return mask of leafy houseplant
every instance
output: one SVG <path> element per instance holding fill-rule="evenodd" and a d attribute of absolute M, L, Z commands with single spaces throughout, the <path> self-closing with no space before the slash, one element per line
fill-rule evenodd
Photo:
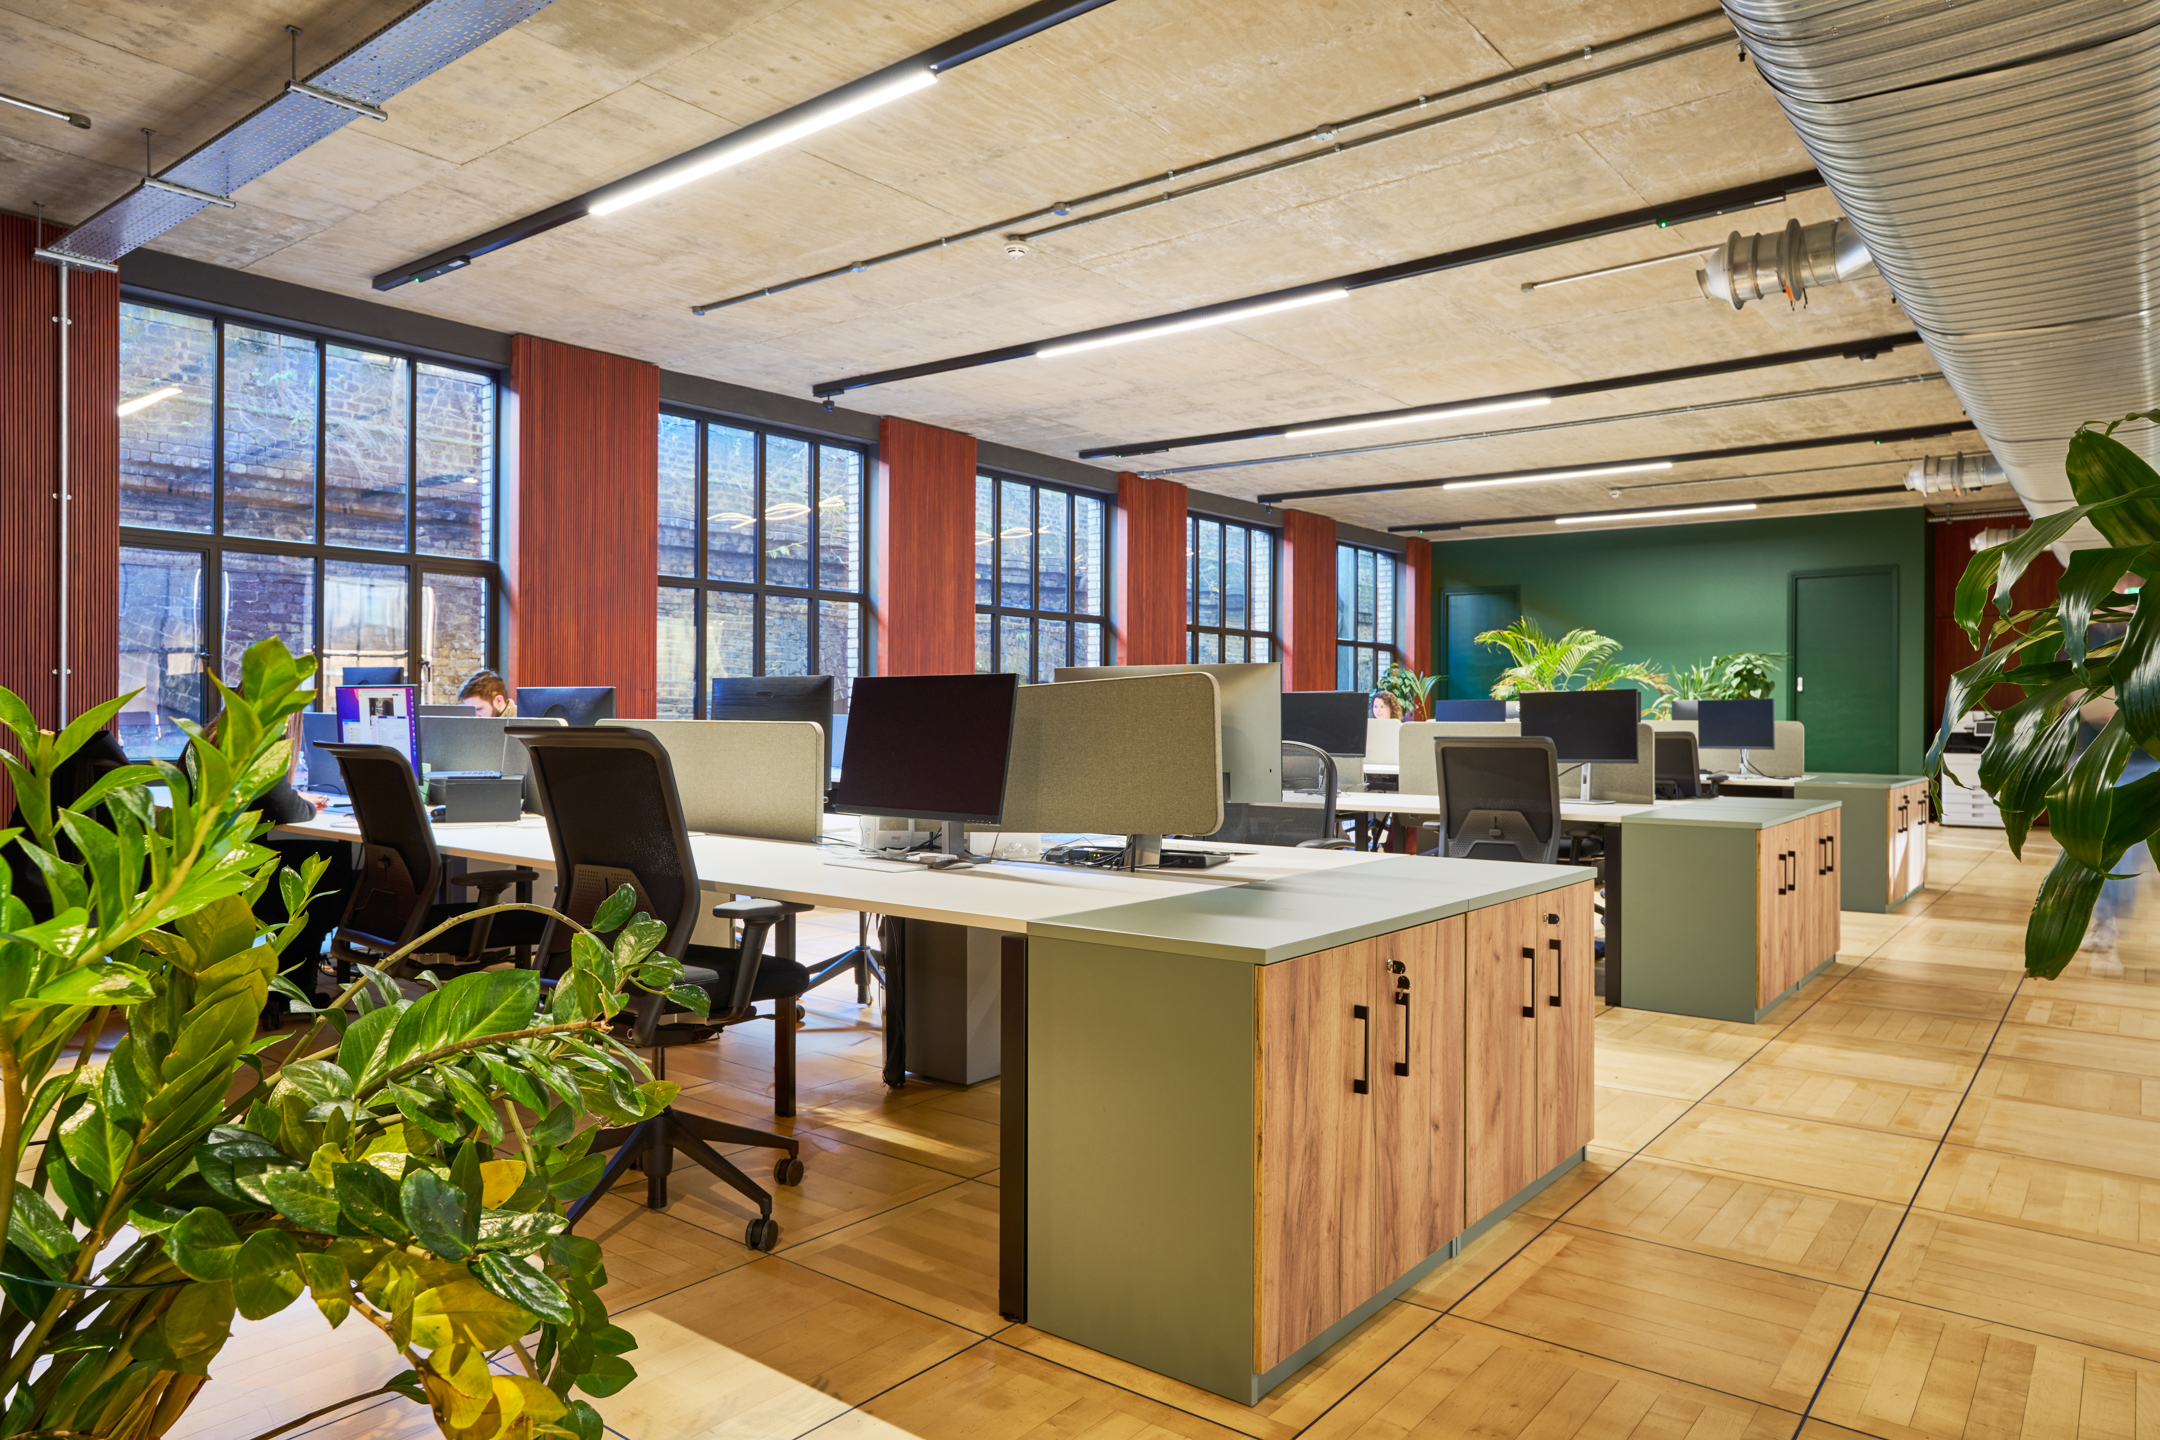
<path fill-rule="evenodd" d="M 1588 629 L 1575 629 L 1558 638 L 1548 636 L 1535 621 L 1526 616 L 1506 628 L 1477 634 L 1477 643 L 1498 645 L 1516 662 L 1502 673 L 1490 692 L 1494 699 L 1510 699 L 1527 690 L 1609 690 L 1624 681 L 1634 681 L 1661 703 L 1673 688 L 1665 675 L 1650 665 L 1638 662 L 1617 662 L 1614 658 L 1622 643 Z"/>
<path fill-rule="evenodd" d="M 1415 721 L 1429 719 L 1432 693 L 1438 678 L 1409 670 L 1398 663 L 1393 665 L 1379 683 L 1378 692 L 1392 695 L 1402 704 L 1405 718 Z"/>
<path fill-rule="evenodd" d="M 1659 697 L 1654 713 L 1659 718 L 1668 718 L 1673 700 L 1770 698 L 1776 691 L 1774 673 L 1786 656 L 1769 652 L 1731 652 L 1673 671 L 1670 692 Z"/>
<path fill-rule="evenodd" d="M 1979 783 L 2000 807 L 2011 851 L 2019 855 L 2035 817 L 2044 809 L 2062 853 L 2043 883 L 2029 918 L 2025 943 L 2026 970 L 2035 977 L 2057 977 L 2078 949 L 2103 886 L 2132 847 L 2143 844 L 2160 856 L 2160 771 L 2117 786 L 2133 747 L 2160 754 L 2160 589 L 2148 584 L 2135 594 L 2116 593 L 2119 581 L 2160 573 L 2160 474 L 2112 435 L 2123 423 L 2160 420 L 2159 409 L 2075 432 L 2068 447 L 2066 469 L 2077 505 L 2035 521 L 2010 542 L 1980 551 L 1969 564 L 1955 594 L 1954 616 L 1984 654 L 1951 678 L 1941 728 L 1926 759 L 1929 773 L 1937 776 L 1951 729 L 1973 708 L 1996 714 L 1996 729 L 1980 756 Z M 2011 612 L 2006 607 L 2013 585 L 2036 556 L 2087 518 L 2110 544 L 2073 553 L 2054 606 Z M 2113 697 L 2114 713 L 2082 752 L 2074 747 L 2081 709 Z M 2022 697 L 1998 712 L 1984 698 L 2003 682 L 2022 690 Z M 2119 636 L 2096 644 L 2088 629 L 2096 624 L 2126 626 Z"/>
<path fill-rule="evenodd" d="M 622 1124 L 656 1113 L 672 1095 L 605 1028 L 635 990 L 666 990 L 682 1007 L 703 1010 L 703 992 L 679 989 L 680 964 L 652 953 L 665 931 L 620 890 L 575 937 L 572 968 L 550 991 L 527 969 L 473 972 L 408 999 L 382 971 L 368 968 L 273 1064 L 269 1053 L 287 1037 L 255 1038 L 256 1018 L 273 983 L 306 1002 L 276 971 L 281 950 L 299 931 L 321 864 L 280 872 L 254 805 L 287 769 L 283 720 L 308 703 L 314 665 L 269 639 L 247 651 L 239 690 L 216 686 L 224 711 L 208 731 L 181 721 L 191 740 L 182 762 L 120 767 L 56 808 L 55 774 L 128 698 L 89 711 L 58 734 L 40 730 L 21 699 L 0 689 L 0 715 L 22 751 L 5 759 L 25 825 L 0 835 L 43 878 L 53 914 L 37 915 L 0 866 L 0 1309 L 0 1435 L 152 1440 L 169 1430 L 201 1389 L 237 1315 L 258 1320 L 309 1296 L 333 1327 L 355 1316 L 379 1330 L 410 1367 L 382 1387 L 424 1404 L 452 1440 L 600 1435 L 600 1416 L 572 1390 L 604 1397 L 635 1377 L 623 1354 L 634 1346 L 594 1295 L 605 1276 L 597 1243 L 567 1233 L 563 1205 L 592 1187 L 603 1164 L 580 1120 L 590 1111 Z M 277 929 L 257 922 L 250 906 L 274 882 L 292 919 Z M 126 1028 L 101 1064 L 92 1043 L 116 1019 Z M 507 1350 L 514 1373 L 496 1373 L 489 1356 Z"/>

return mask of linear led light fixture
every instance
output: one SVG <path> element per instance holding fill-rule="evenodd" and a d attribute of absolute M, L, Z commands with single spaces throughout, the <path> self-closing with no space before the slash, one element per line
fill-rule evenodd
<path fill-rule="evenodd" d="M 1754 511 L 1759 507 L 1753 502 L 1659 510 L 1622 511 L 1559 517 L 1552 522 L 1558 525 L 1580 524 L 1626 520 L 1644 520 L 1681 518 Z"/>
<path fill-rule="evenodd" d="M 1034 353 L 1037 358 L 1052 359 L 1079 352 L 1234 322 L 1347 297 L 1347 290 L 1334 288 L 1262 304 L 1240 307 L 1169 322 L 1126 327 L 1038 349 Z"/>
<path fill-rule="evenodd" d="M 1431 534 L 1497 527 L 1542 524 L 1562 520 L 1563 515 L 1549 513 L 1533 515 L 1512 515 L 1389 526 L 1388 534 Z M 1764 496 L 1753 504 L 1765 508 L 1809 502 L 1913 493 L 1901 484 Z M 1587 523 L 1592 518 L 1607 520 L 1637 518 L 1652 512 L 1648 510 L 1613 510 L 1594 517 L 1584 517 L 1570 523 Z M 1759 475 L 1721 477 L 1725 483 L 1743 484 L 1769 478 Z M 1714 507 L 1703 506 L 1690 509 L 1708 510 Z"/>
<path fill-rule="evenodd" d="M 1600 478 L 1608 476 L 1669 470 L 1674 466 L 1672 461 L 1652 461 L 1581 469 L 1550 470 L 1446 482 L 1438 488 L 1449 491 L 1579 478 Z"/>
<path fill-rule="evenodd" d="M 375 275 L 371 283 L 378 292 L 451 273 L 488 254 L 589 216 L 602 216 L 788 144 L 925 87 L 947 71 L 1109 4 L 1113 0 L 1039 0 L 925 51 L 645 169 Z"/>
<path fill-rule="evenodd" d="M 1212 304 L 1153 318 L 813 384 L 811 394 L 825 400 L 853 390 L 1037 356 L 1046 351 L 1063 351 L 1117 332 L 1136 332 L 1135 336 L 1170 333 L 1169 323 L 1229 312 L 1247 316 L 1261 307 L 1323 291 L 1352 291 L 1433 275 L 1458 268 L 1648 226 L 1663 228 L 1780 203 L 1796 192 L 1820 188 L 1825 182 L 1816 170 L 1790 175 L 1451 251 L 1377 267 L 1303 285 Z"/>
<path fill-rule="evenodd" d="M 116 411 L 117 416 L 124 417 L 135 413 L 181 393 L 181 386 L 167 386 L 146 393 L 118 405 Z"/>
<path fill-rule="evenodd" d="M 1435 406 L 1368 419 L 1316 424 L 1283 431 L 1285 438 L 1296 438 L 1349 431 L 1359 431 L 1405 424 L 1540 407 L 1553 403 L 1550 395 L 1538 395 L 1519 399 L 1490 402 Z"/>
<path fill-rule="evenodd" d="M 88 130 L 92 128 L 92 122 L 87 115 L 58 109 L 12 95 L 0 93 L 0 102 L 53 118 L 63 120 L 75 128 Z"/>

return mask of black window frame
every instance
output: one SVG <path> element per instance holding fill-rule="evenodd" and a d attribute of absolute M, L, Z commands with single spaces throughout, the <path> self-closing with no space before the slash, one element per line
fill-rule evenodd
<path fill-rule="evenodd" d="M 1336 544 L 1336 688 L 1373 690 L 1393 666 L 1403 662 L 1403 558 L 1392 550 L 1340 540 Z M 1355 566 L 1358 556 L 1372 556 L 1375 561 L 1375 635 L 1369 639 L 1356 636 L 1355 579 L 1352 579 L 1351 621 L 1344 624 L 1343 561 L 1347 555 Z M 1382 564 L 1387 567 L 1388 585 L 1387 604 L 1380 604 L 1378 578 Z M 1371 684 L 1360 683 L 1367 677 L 1360 670 L 1362 655 L 1372 654 Z M 1377 633 L 1384 618 L 1388 636 L 1384 640 Z"/>
<path fill-rule="evenodd" d="M 1244 638 L 1247 662 L 1279 662 L 1281 658 L 1278 618 L 1280 611 L 1280 532 L 1271 527 L 1188 511 L 1186 573 L 1187 661 L 1194 663 L 1240 663 L 1226 660 L 1229 636 Z M 1223 623 L 1203 625 L 1199 612 L 1199 584 L 1201 557 L 1199 530 L 1203 524 L 1221 527 L 1225 541 L 1232 530 L 1242 533 L 1249 558 L 1252 535 L 1265 537 L 1268 574 L 1267 614 L 1263 625 L 1253 625 L 1251 571 L 1247 580 L 1247 624 L 1240 626 L 1229 625 L 1227 603 L 1222 604 Z M 1201 661 L 1202 636 L 1214 636 L 1217 648 L 1216 662 Z M 1252 654 L 1255 641 L 1264 644 L 1267 652 L 1263 657 Z M 1218 547 L 1218 556 L 1228 552 Z"/>
<path fill-rule="evenodd" d="M 688 590 L 693 596 L 693 690 L 691 718 L 708 719 L 711 686 L 707 596 L 716 591 L 754 596 L 752 649 L 754 675 L 765 675 L 766 597 L 805 599 L 808 603 L 808 654 L 813 665 L 822 652 L 823 602 L 846 603 L 855 606 L 857 677 L 874 673 L 871 564 L 875 448 L 867 443 L 678 404 L 666 404 L 660 408 L 661 417 L 688 420 L 696 425 L 694 575 L 658 574 L 658 587 Z M 830 590 L 817 585 L 821 522 L 814 502 L 809 517 L 810 587 L 779 584 L 765 579 L 769 557 L 762 539 L 766 510 L 766 440 L 770 436 L 809 445 L 811 494 L 818 494 L 825 447 L 849 450 L 859 458 L 860 518 L 859 590 Z M 711 493 L 708 468 L 710 428 L 716 424 L 755 435 L 755 483 L 759 518 L 759 543 L 755 545 L 757 579 L 745 582 L 708 576 Z M 836 676 L 835 711 L 846 714 L 848 699 L 844 678 Z M 656 625 L 664 623 L 656 608 Z M 656 465 L 655 487 L 661 482 Z"/>
<path fill-rule="evenodd" d="M 982 601 L 972 560 L 969 581 L 977 624 L 976 673 L 1000 673 L 1002 620 L 1023 617 L 1029 622 L 1029 672 L 1021 676 L 1022 683 L 1043 683 L 1053 677 L 1041 673 L 1041 624 L 1094 625 L 1098 642 L 1094 659 L 1079 657 L 1069 628 L 1066 666 L 1109 664 L 1114 644 L 1110 598 L 1115 497 L 1089 488 L 1058 483 L 978 465 L 976 472 L 978 506 L 981 486 L 986 480 L 992 488 L 992 525 L 988 536 L 976 530 L 976 546 L 991 545 L 990 602 Z M 1041 546 L 1031 545 L 1028 565 L 1031 606 L 1003 604 L 1000 546 L 1006 529 L 1004 485 L 1023 485 L 1033 493 L 1051 492 L 1094 503 L 1101 509 L 1101 556 L 1097 579 L 1099 608 L 1093 611 L 1042 609 L 1041 604 Z M 1076 589 L 1079 525 L 1068 519 L 1066 556 L 1068 595 Z M 982 622 L 989 619 L 987 656 L 984 649 Z M 1067 514 L 1077 517 L 1076 505 Z"/>
<path fill-rule="evenodd" d="M 501 558 L 505 546 L 503 366 L 433 353 L 366 337 L 175 300 L 123 287 L 120 301 L 211 322 L 215 372 L 212 396 L 211 531 L 204 533 L 119 524 L 121 550 L 155 550 L 195 554 L 202 565 L 199 673 L 216 673 L 230 685 L 240 677 L 223 675 L 225 556 L 235 554 L 307 559 L 314 562 L 310 652 L 320 655 L 325 642 L 325 565 L 344 562 L 406 571 L 406 677 L 428 704 L 431 678 L 445 681 L 433 703 L 450 703 L 463 677 L 430 677 L 433 662 L 424 659 L 425 582 L 431 574 L 484 580 L 488 603 L 483 664 L 499 670 L 506 616 Z M 314 542 L 294 542 L 224 534 L 226 446 L 226 327 L 230 325 L 304 341 L 316 346 Z M 398 550 L 321 543 L 326 527 L 327 363 L 331 346 L 392 357 L 411 365 L 406 397 L 406 547 Z M 491 465 L 485 480 L 491 493 L 486 558 L 442 555 L 419 551 L 418 369 L 422 364 L 485 377 L 490 385 Z M 316 708 L 328 709 L 339 677 L 318 675 Z M 210 686 L 199 685 L 197 722 L 209 719 Z"/>

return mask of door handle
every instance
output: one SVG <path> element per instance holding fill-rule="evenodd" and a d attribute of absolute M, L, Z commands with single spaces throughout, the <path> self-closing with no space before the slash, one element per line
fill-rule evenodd
<path fill-rule="evenodd" d="M 1837 845 L 1838 837 L 1835 833 L 1824 838 L 1828 848 L 1828 869 L 1826 873 L 1835 873 L 1837 869 Z"/>
<path fill-rule="evenodd" d="M 1559 1008 L 1563 1003 L 1562 993 L 1563 989 L 1561 970 L 1563 959 L 1562 945 L 1560 940 L 1554 939 L 1548 942 L 1555 964 L 1554 992 L 1548 997 L 1548 1005 Z"/>
<path fill-rule="evenodd" d="M 1786 852 L 1779 852 L 1776 858 L 1778 873 L 1778 882 L 1777 894 L 1781 896 L 1789 892 L 1785 882 L 1785 870 Z"/>
<path fill-rule="evenodd" d="M 1353 1093 L 1361 1095 L 1370 1094 L 1371 1029 L 1369 1008 L 1364 1005 L 1353 1005 L 1353 1019 L 1363 1024 L 1363 1077 L 1353 1081 Z"/>
<path fill-rule="evenodd" d="M 1401 1078 L 1410 1075 L 1411 1055 L 1411 1020 L 1410 997 L 1407 991 L 1398 990 L 1394 994 L 1394 1003 L 1401 1009 L 1402 1039 L 1402 1058 L 1394 1064 L 1394 1073 Z"/>
<path fill-rule="evenodd" d="M 1529 984 L 1528 1002 L 1522 1008 L 1523 1018 L 1534 1018 L 1536 1013 L 1535 1006 L 1536 985 L 1535 966 L 1536 950 L 1525 945 L 1522 949 L 1522 955 L 1529 963 L 1527 967 Z"/>

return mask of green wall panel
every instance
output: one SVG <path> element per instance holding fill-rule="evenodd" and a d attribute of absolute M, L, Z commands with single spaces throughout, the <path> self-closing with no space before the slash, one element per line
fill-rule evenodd
<path fill-rule="evenodd" d="M 1735 650 L 1788 652 L 1791 573 L 1888 564 L 1898 566 L 1898 769 L 1917 772 L 1925 749 L 1928 535 L 1924 509 L 1914 507 L 1869 512 L 1456 541 L 1434 538 L 1433 587 L 1436 607 L 1448 591 L 1519 586 L 1523 611 L 1549 630 L 1589 627 L 1622 641 L 1621 659 L 1653 661 L 1668 670 Z M 1781 669 L 1778 716 L 1790 715 L 1790 672 Z"/>

